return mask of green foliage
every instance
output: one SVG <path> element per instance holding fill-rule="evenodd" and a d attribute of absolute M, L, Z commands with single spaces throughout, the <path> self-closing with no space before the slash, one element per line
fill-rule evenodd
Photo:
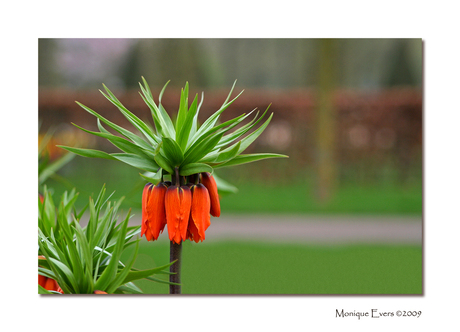
<path fill-rule="evenodd" d="M 156 274 L 169 274 L 165 270 L 173 263 L 147 270 L 140 271 L 132 267 L 137 256 L 139 240 L 133 240 L 134 236 L 140 232 L 140 226 L 128 226 L 130 210 L 122 222 L 117 224 L 117 215 L 122 199 L 112 204 L 109 200 L 112 195 L 105 197 L 106 189 L 103 187 L 96 199 L 90 198 L 87 207 L 77 214 L 74 204 L 79 195 L 74 191 L 64 193 L 59 204 L 56 209 L 51 193 L 45 188 L 43 200 L 39 200 L 38 237 L 39 253 L 39 274 L 54 279 L 66 294 L 90 294 L 97 290 L 104 291 L 108 293 L 143 293 L 132 281 L 147 278 L 156 281 L 151 277 Z M 125 249 L 135 245 L 134 253 L 124 265 L 120 259 Z M 80 224 L 80 220 L 86 209 L 89 209 L 89 223 L 83 228 Z M 39 294 L 50 293 L 39 286 Z"/>
<path fill-rule="evenodd" d="M 97 118 L 99 132 L 90 131 L 77 126 L 81 130 L 94 135 L 105 138 L 122 151 L 121 153 L 108 153 L 101 151 L 61 146 L 65 149 L 81 156 L 110 159 L 116 159 L 145 172 L 143 175 L 146 179 L 159 178 L 158 174 L 172 174 L 177 167 L 181 176 L 187 176 L 202 172 L 212 172 L 216 168 L 243 164 L 269 158 L 288 157 L 280 154 L 265 153 L 245 155 L 240 155 L 264 130 L 271 120 L 273 113 L 267 118 L 261 126 L 256 129 L 256 125 L 263 119 L 269 108 L 259 117 L 258 111 L 251 121 L 230 133 L 229 131 L 239 125 L 253 113 L 245 114 L 223 123 L 219 124 L 219 117 L 241 94 L 230 100 L 236 81 L 222 106 L 200 126 L 198 122 L 198 116 L 203 100 L 203 94 L 199 103 L 197 94 L 189 107 L 189 87 L 187 82 L 181 92 L 179 109 L 174 122 L 170 117 L 160 102 L 168 82 L 161 91 L 157 105 L 147 83 L 143 77 L 143 82 L 140 86 L 140 95 L 151 111 L 154 127 L 145 123 L 123 105 L 108 88 L 104 85 L 105 92 L 101 92 L 125 117 L 141 134 L 140 136 L 134 134 L 111 122 L 86 106 L 78 103 L 84 109 Z M 112 134 L 102 126 L 102 122 L 123 136 L 124 138 Z"/>

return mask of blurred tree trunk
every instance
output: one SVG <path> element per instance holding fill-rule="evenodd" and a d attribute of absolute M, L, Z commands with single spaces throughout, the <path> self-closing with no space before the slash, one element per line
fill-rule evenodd
<path fill-rule="evenodd" d="M 318 52 L 318 88 L 316 116 L 317 163 L 317 185 L 316 192 L 318 201 L 324 204 L 328 202 L 332 197 L 336 188 L 337 182 L 336 145 L 336 133 L 337 129 L 336 122 L 336 108 L 334 102 L 334 92 L 336 87 L 337 73 L 337 40 L 331 39 L 319 39 Z"/>

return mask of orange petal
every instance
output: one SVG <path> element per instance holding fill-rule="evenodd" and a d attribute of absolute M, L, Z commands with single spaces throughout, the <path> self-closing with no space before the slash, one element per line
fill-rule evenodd
<path fill-rule="evenodd" d="M 38 284 L 43 287 L 45 287 L 46 282 L 47 278 L 47 277 L 44 276 L 39 274 L 38 277 Z"/>
<path fill-rule="evenodd" d="M 190 188 L 187 186 L 181 186 L 179 189 L 179 193 L 181 202 L 180 207 L 180 230 L 181 238 L 182 240 L 186 240 L 187 230 L 188 227 L 191 208 L 192 198 L 192 194 Z"/>
<path fill-rule="evenodd" d="M 191 217 L 190 218 L 190 219 L 187 232 L 187 237 L 190 241 L 194 241 L 197 243 L 202 240 L 200 236 L 197 228 Z"/>
<path fill-rule="evenodd" d="M 191 206 L 191 192 L 189 188 L 185 186 L 179 187 L 175 186 L 171 186 L 166 190 L 165 201 L 165 208 L 168 232 L 170 240 L 180 244 L 181 240 L 185 240 L 187 235 L 187 229 Z"/>
<path fill-rule="evenodd" d="M 195 225 L 201 240 L 201 241 L 205 239 L 205 231 L 210 224 L 210 204 L 211 206 L 210 197 L 208 191 L 203 184 L 196 184 L 192 189 L 192 202 L 191 215 L 194 226 Z"/>
<path fill-rule="evenodd" d="M 160 183 L 156 186 L 152 187 L 150 195 L 148 199 L 147 208 L 147 213 L 148 219 L 149 229 L 152 233 L 152 235 L 155 240 L 158 239 L 160 232 L 162 232 L 166 224 L 165 199 L 165 195 L 168 187 L 162 183 Z"/>
<path fill-rule="evenodd" d="M 174 240 L 173 239 L 179 226 L 179 220 L 180 220 L 179 216 L 178 207 L 180 206 L 179 189 L 177 186 L 171 186 L 166 190 L 165 199 L 165 210 L 167 223 L 167 227 L 170 241 Z"/>
<path fill-rule="evenodd" d="M 153 235 L 149 228 L 147 227 L 146 226 L 146 230 L 145 234 L 147 241 L 152 241 L 153 239 Z"/>
<path fill-rule="evenodd" d="M 57 283 L 54 279 L 48 278 L 47 277 L 44 288 L 48 290 L 50 290 L 57 291 L 59 287 Z"/>
<path fill-rule="evenodd" d="M 205 173 L 201 173 L 201 180 L 202 184 L 206 187 L 209 193 L 211 203 L 210 206 L 210 214 L 215 217 L 219 217 L 220 215 L 220 205 L 217 186 L 215 180 L 211 174 L 206 172 Z"/>
<path fill-rule="evenodd" d="M 142 212 L 141 233 L 141 238 L 147 232 L 148 228 L 147 224 L 148 218 L 147 205 L 151 190 L 151 189 L 153 185 L 152 183 L 147 183 L 144 187 L 142 197 Z"/>

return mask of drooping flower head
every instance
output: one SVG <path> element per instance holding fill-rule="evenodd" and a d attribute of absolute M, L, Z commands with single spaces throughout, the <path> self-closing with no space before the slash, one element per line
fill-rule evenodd
<path fill-rule="evenodd" d="M 91 134 L 104 137 L 121 150 L 121 153 L 108 153 L 96 150 L 61 146 L 63 148 L 83 156 L 118 160 L 145 171 L 142 175 L 149 183 L 144 189 L 142 197 L 142 221 L 141 234 L 146 236 L 147 240 L 156 240 L 166 224 L 170 240 L 179 243 L 187 238 L 197 242 L 205 239 L 204 232 L 209 225 L 209 213 L 216 218 L 221 215 L 216 179 L 212 174 L 215 169 L 243 164 L 269 158 L 288 157 L 280 154 L 264 153 L 242 154 L 245 149 L 262 133 L 272 119 L 273 113 L 257 128 L 256 127 L 266 114 L 268 109 L 259 117 L 259 111 L 248 123 L 241 125 L 253 112 L 241 115 L 228 121 L 219 123 L 220 116 L 241 94 L 230 100 L 236 81 L 222 106 L 206 120 L 200 123 L 198 118 L 203 98 L 198 103 L 198 93 L 189 104 L 189 87 L 187 82 L 181 93 L 178 113 L 173 121 L 161 103 L 162 97 L 168 83 L 161 90 L 157 104 L 146 81 L 142 78 L 141 97 L 150 109 L 154 126 L 145 123 L 125 107 L 105 85 L 103 95 L 116 106 L 141 135 L 137 135 L 109 121 L 91 109 L 79 103 L 82 108 L 98 118 L 99 133 L 77 127 Z M 114 135 L 104 128 L 103 123 L 121 135 Z M 171 186 L 165 183 L 163 175 L 171 176 Z M 184 185 L 190 181 L 177 182 L 179 177 L 190 180 L 192 186 Z"/>
<path fill-rule="evenodd" d="M 167 227 L 170 241 L 178 244 L 187 239 L 197 242 L 205 240 L 205 232 L 210 225 L 211 200 L 209 192 L 203 183 L 194 184 L 189 182 L 187 185 L 167 185 L 171 182 L 160 182 L 155 186 L 149 183 L 144 187 L 142 201 L 142 219 L 141 236 L 145 235 L 148 241 L 157 240 L 166 225 Z M 217 198 L 216 205 L 219 206 L 218 196 Z M 215 189 L 217 195 L 217 187 Z"/>

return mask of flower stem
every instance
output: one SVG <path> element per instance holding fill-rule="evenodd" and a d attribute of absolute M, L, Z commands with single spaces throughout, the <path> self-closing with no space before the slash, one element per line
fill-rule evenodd
<path fill-rule="evenodd" d="M 175 274 L 170 274 L 169 281 L 171 282 L 180 284 L 181 262 L 182 247 L 182 243 L 180 244 L 175 243 L 172 241 L 170 241 L 170 262 L 177 261 L 170 266 L 170 272 Z M 169 294 L 181 294 L 181 285 L 175 285 L 171 284 L 169 287 Z"/>

